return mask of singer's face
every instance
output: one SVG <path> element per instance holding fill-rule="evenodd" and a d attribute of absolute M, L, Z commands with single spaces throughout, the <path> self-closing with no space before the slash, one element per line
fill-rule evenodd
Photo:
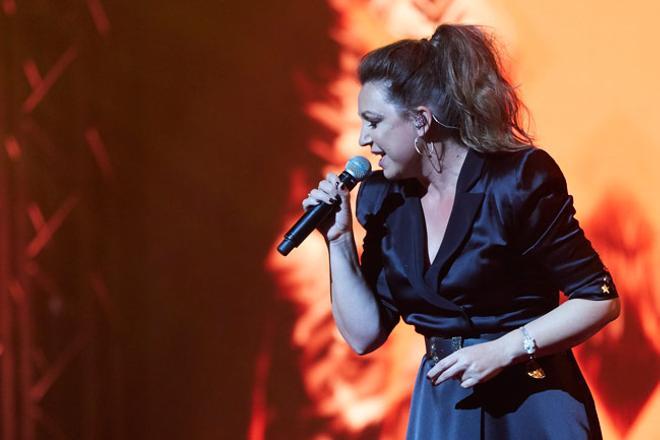
<path fill-rule="evenodd" d="M 369 82 L 364 84 L 358 97 L 358 112 L 362 121 L 359 143 L 363 146 L 369 146 L 372 153 L 381 157 L 379 165 L 383 170 L 384 176 L 389 179 L 399 179 L 415 177 L 419 174 L 420 166 L 420 156 L 414 151 L 414 140 L 417 135 L 414 125 L 410 118 L 401 115 L 400 109 L 394 104 L 388 101 L 388 91 L 384 82 Z"/>

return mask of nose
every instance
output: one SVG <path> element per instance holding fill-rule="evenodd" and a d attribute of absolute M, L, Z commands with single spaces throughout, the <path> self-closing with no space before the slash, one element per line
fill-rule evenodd
<path fill-rule="evenodd" d="M 368 146 L 372 144 L 373 142 L 370 135 L 369 134 L 365 128 L 364 123 L 361 128 L 360 134 L 359 137 L 359 145 L 365 147 L 363 146 Z"/>

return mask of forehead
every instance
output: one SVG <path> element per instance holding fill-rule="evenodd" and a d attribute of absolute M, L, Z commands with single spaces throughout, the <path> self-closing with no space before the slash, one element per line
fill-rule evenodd
<path fill-rule="evenodd" d="M 378 82 L 368 82 L 363 85 L 358 96 L 358 113 L 369 112 L 375 112 L 385 114 L 397 113 L 397 109 L 395 105 L 389 101 L 389 92 L 386 83 L 380 81 Z"/>

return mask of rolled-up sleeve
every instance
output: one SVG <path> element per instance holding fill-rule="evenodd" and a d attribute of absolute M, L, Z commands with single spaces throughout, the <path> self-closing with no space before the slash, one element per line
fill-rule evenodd
<path fill-rule="evenodd" d="M 362 245 L 362 254 L 360 260 L 360 267 L 364 278 L 379 302 L 381 322 L 388 332 L 394 328 L 400 319 L 400 313 L 393 300 L 385 275 L 383 265 L 382 242 L 386 233 L 386 229 L 380 208 L 387 191 L 389 184 L 382 176 L 373 175 L 361 184 L 356 201 L 356 216 L 359 222 L 367 232 Z"/>
<path fill-rule="evenodd" d="M 568 194 L 565 178 L 555 161 L 544 150 L 536 149 L 525 156 L 517 171 L 516 186 L 512 201 L 516 217 L 513 223 L 513 229 L 518 247 L 522 257 L 532 259 L 541 266 L 560 290 L 571 299 L 607 300 L 619 296 L 611 276 L 576 219 L 572 196 Z"/>

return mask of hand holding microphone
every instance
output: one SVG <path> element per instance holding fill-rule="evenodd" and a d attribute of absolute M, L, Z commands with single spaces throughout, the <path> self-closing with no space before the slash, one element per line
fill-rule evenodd
<path fill-rule="evenodd" d="M 327 174 L 326 179 L 320 182 L 318 188 L 311 191 L 303 202 L 306 212 L 294 226 L 285 234 L 284 239 L 277 248 L 282 255 L 287 255 L 291 250 L 299 245 L 317 226 L 327 239 L 331 241 L 346 232 L 350 231 L 352 221 L 349 200 L 349 191 L 360 181 L 367 177 L 371 171 L 371 165 L 368 160 L 360 156 L 356 156 L 349 160 L 344 171 L 338 176 L 332 173 Z M 329 218 L 333 214 L 333 219 Z"/>

